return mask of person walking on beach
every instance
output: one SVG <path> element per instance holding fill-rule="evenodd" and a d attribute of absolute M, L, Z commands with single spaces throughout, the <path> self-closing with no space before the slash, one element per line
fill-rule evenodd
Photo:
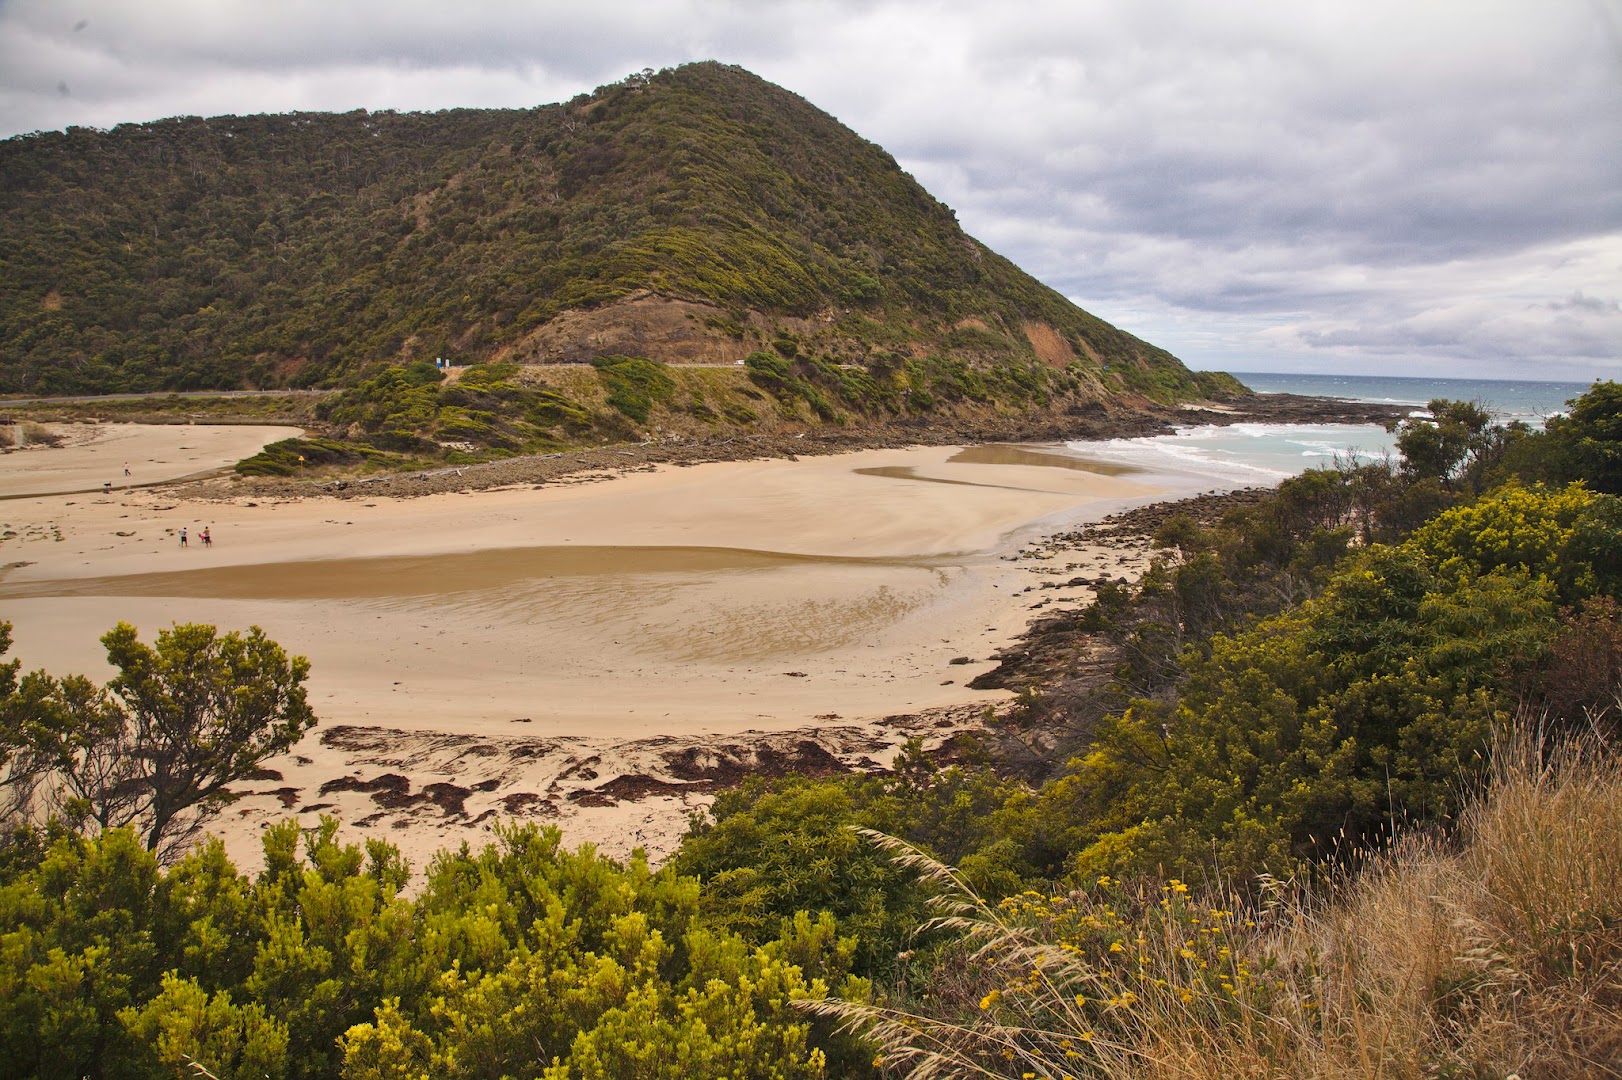
<path fill-rule="evenodd" d="M 179 543 L 182 548 L 187 547 L 188 543 L 186 527 L 181 527 L 179 534 Z"/>
<path fill-rule="evenodd" d="M 123 467 L 123 474 L 125 478 L 129 478 L 132 474 L 128 462 L 126 461 Z"/>
<path fill-rule="evenodd" d="M 202 541 L 205 547 L 211 546 L 211 538 L 209 528 L 205 527 L 202 531 L 201 536 Z"/>

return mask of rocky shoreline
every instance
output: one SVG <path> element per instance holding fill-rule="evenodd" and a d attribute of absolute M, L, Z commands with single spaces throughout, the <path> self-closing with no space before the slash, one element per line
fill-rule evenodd
<path fill-rule="evenodd" d="M 219 498 L 264 497 L 397 498 L 515 486 L 606 479 L 615 474 L 666 465 L 687 466 L 713 462 L 797 457 L 910 446 L 1022 442 L 1088 441 L 1170 434 L 1180 427 L 1241 423 L 1394 423 L 1407 415 L 1407 408 L 1287 394 L 1268 394 L 1175 409 L 1157 406 L 1142 410 L 1112 411 L 1102 405 L 1061 415 L 1014 416 L 941 423 L 918 419 L 855 430 L 831 428 L 792 434 L 730 434 L 700 439 L 675 439 L 509 458 L 474 465 L 362 478 L 318 481 L 230 476 L 188 486 L 188 495 Z"/>
<path fill-rule="evenodd" d="M 1038 690 L 1063 678 L 1074 679 L 1082 667 L 1094 667 L 1097 650 L 1085 636 L 1083 608 L 1056 611 L 1033 620 L 1017 643 L 997 655 L 998 667 L 982 674 L 968 684 L 973 689 Z M 1216 525 L 1229 511 L 1261 502 L 1269 496 L 1271 488 L 1253 487 L 1218 493 L 1205 493 L 1174 501 L 1159 502 L 1115 514 L 1071 532 L 1056 534 L 1041 542 L 1046 551 L 1060 553 L 1085 546 L 1105 546 L 1121 552 L 1147 552 L 1152 548 L 1154 535 L 1173 517 L 1186 517 L 1204 526 Z M 1062 584 L 1130 584 L 1123 579 L 1072 579 Z"/>

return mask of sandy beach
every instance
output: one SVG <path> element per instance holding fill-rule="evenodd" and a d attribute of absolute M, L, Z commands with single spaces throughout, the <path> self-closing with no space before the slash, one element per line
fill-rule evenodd
<path fill-rule="evenodd" d="M 204 474 L 231 467 L 268 443 L 302 434 L 298 428 L 224 425 L 178 425 L 163 427 L 126 424 L 44 425 L 62 439 L 61 447 L 10 448 L 17 428 L 0 428 L 0 439 L 7 451 L 0 455 L 0 498 L 91 492 L 107 487 L 122 490 Z"/>
<path fill-rule="evenodd" d="M 208 622 L 226 629 L 258 625 L 289 650 L 311 658 L 310 699 L 322 722 L 215 822 L 240 865 L 256 865 L 258 830 L 292 813 L 310 825 L 323 810 L 399 843 L 419 868 L 434 849 L 478 835 L 499 817 L 556 821 L 571 841 L 592 840 L 609 852 L 666 851 L 715 788 L 750 770 L 827 771 L 883 763 L 911 733 L 941 739 L 1008 695 L 964 685 L 1022 632 L 1039 601 L 1083 601 L 1088 587 L 1044 584 L 1137 573 L 1142 553 L 1072 550 L 1061 564 L 1032 555 L 1031 540 L 1124 507 L 1188 491 L 1188 480 L 1132 473 L 1040 447 L 932 447 L 601 474 L 545 485 L 399 499 L 188 499 L 185 485 L 86 491 L 76 482 L 127 459 L 140 482 L 193 475 L 288 435 L 287 429 L 104 426 L 74 428 L 65 446 L 0 455 L 0 616 L 14 623 L 14 653 L 26 668 L 109 676 L 97 638 L 120 619 L 148 636 L 176 622 Z"/>

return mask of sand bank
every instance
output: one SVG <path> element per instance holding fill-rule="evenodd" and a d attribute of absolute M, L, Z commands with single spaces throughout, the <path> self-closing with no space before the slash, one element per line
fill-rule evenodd
<path fill-rule="evenodd" d="M 74 424 L 70 425 L 8 425 L 0 428 L 0 440 L 6 444 L 0 458 L 0 499 L 26 495 L 68 494 L 96 491 L 106 485 L 117 491 L 202 474 L 231 466 L 271 442 L 301 435 L 301 429 L 285 427 L 218 425 L 147 426 L 128 424 Z M 45 427 L 62 438 L 62 446 L 11 446 L 22 426 Z"/>
<path fill-rule="evenodd" d="M 595 839 L 610 850 L 669 847 L 690 808 L 740 771 L 883 762 L 908 733 L 969 718 L 1008 695 L 964 686 L 1026 627 L 1039 583 L 1136 572 L 1143 557 L 1104 549 L 1069 553 L 1063 566 L 1017 556 L 1028 539 L 1187 488 L 1177 478 L 1139 474 L 1032 447 L 926 447 L 794 460 L 730 462 L 628 473 L 614 479 L 403 499 L 190 502 L 183 487 L 2 501 L 0 616 L 14 622 L 15 654 L 28 666 L 107 677 L 97 637 L 120 618 L 150 634 L 176 621 L 263 627 L 274 640 L 311 658 L 310 698 L 323 723 L 220 821 L 236 858 L 253 863 L 258 829 L 292 812 L 311 823 L 322 809 L 387 833 L 417 861 L 498 815 L 558 820 L 572 839 Z M 14 460 L 58 456 L 54 476 L 85 475 L 74 455 L 116 453 L 198 472 L 202 427 L 110 430 L 95 442 L 0 457 L 0 495 L 23 494 L 44 470 L 12 470 Z M 287 432 L 230 428 L 262 443 Z M 1075 586 L 1039 598 L 1081 600 L 1087 589 Z M 931 720 L 884 721 L 928 711 Z"/>

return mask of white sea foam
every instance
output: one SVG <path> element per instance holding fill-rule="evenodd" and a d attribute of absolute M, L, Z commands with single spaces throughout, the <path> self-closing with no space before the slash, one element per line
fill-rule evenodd
<path fill-rule="evenodd" d="M 1310 468 L 1329 467 L 1339 461 L 1372 461 L 1394 452 L 1394 436 L 1377 425 L 1240 423 L 1229 426 L 1184 427 L 1174 435 L 1069 444 L 1071 451 L 1083 457 L 1136 466 L 1157 474 L 1185 477 L 1190 485 L 1230 487 L 1272 484 Z M 1588 389 L 1584 384 L 1373 377 L 1247 374 L 1238 376 L 1261 392 L 1284 392 L 1404 406 L 1414 418 L 1429 416 L 1424 406 L 1434 398 L 1482 402 L 1501 422 L 1517 418 L 1537 427 L 1567 400 Z"/>
<path fill-rule="evenodd" d="M 1305 469 L 1327 467 L 1339 460 L 1373 461 L 1390 451 L 1392 436 L 1376 425 L 1311 425 L 1242 423 L 1229 426 L 1202 426 L 1185 428 L 1172 435 L 1067 444 L 1071 451 L 1081 456 L 1137 466 L 1151 472 L 1181 474 L 1208 486 L 1229 487 L 1274 484 Z"/>

